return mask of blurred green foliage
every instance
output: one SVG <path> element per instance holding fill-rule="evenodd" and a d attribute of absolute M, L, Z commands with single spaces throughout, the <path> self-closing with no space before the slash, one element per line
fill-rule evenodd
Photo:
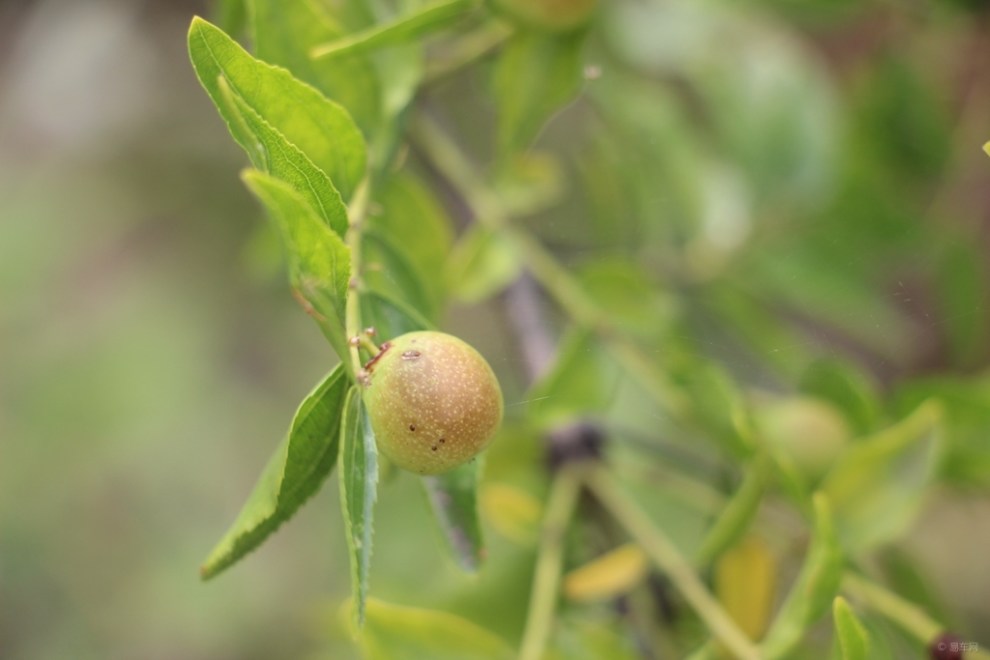
<path fill-rule="evenodd" d="M 764 649 L 772 657 L 917 657 L 941 625 L 988 648 L 988 579 L 980 564 L 990 528 L 990 275 L 986 266 L 990 162 L 979 148 L 990 136 L 986 3 L 844 3 L 785 0 L 602 2 L 586 26 L 549 33 L 467 3 L 223 0 L 213 8 L 218 23 L 260 59 L 284 66 L 341 106 L 332 125 L 292 122 L 297 134 L 271 129 L 288 93 L 300 109 L 324 102 L 280 72 L 256 65 L 232 44 L 224 63 L 238 93 L 218 82 L 211 95 L 258 170 L 247 178 L 294 217 L 308 205 L 338 231 L 364 168 L 363 138 L 377 187 L 369 206 L 365 316 L 386 337 L 433 323 L 472 339 L 504 382 L 509 420 L 486 460 L 478 494 L 484 537 L 456 556 L 459 531 L 474 528 L 476 470 L 427 485 L 382 464 L 374 531 L 375 557 L 357 558 L 362 591 L 371 584 L 364 638 L 355 644 L 344 603 L 350 593 L 350 556 L 334 486 L 240 566 L 204 587 L 195 572 L 284 436 L 296 402 L 337 363 L 332 351 L 286 293 L 278 236 L 236 178 L 246 159 L 231 144 L 188 66 L 184 37 L 193 7 L 159 3 L 142 10 L 111 0 L 76 5 L 48 0 L 0 10 L 0 187 L 0 656 L 14 658 L 181 657 L 185 658 L 368 657 L 510 656 L 523 636 L 539 534 L 527 533 L 551 486 L 543 455 L 544 432 L 581 417 L 604 432 L 608 463 L 632 497 L 706 579 L 753 538 L 777 576 L 759 587 L 776 593 Z M 652 572 L 613 603 L 561 602 L 546 657 L 632 658 L 714 653 L 702 619 L 662 573 Z M 556 360 L 531 388 L 499 294 L 525 269 L 539 270 L 520 235 L 539 241 L 572 278 L 549 318 L 558 343 Z M 415 134 L 423 118 L 440 123 L 469 155 L 493 191 L 476 221 Z M 598 503 L 583 500 L 563 542 L 564 570 L 576 569 L 628 540 Z M 842 571 L 866 574 L 924 612 L 922 626 Z M 326 255 L 296 264 L 287 259 L 298 289 Z M 300 245 L 318 245 L 328 231 L 314 219 L 305 240 L 285 232 Z M 329 42 L 336 51 L 313 60 L 308 51 Z M 328 176 L 305 195 L 319 165 Z M 368 484 L 343 483 L 345 499 Z M 331 304 L 344 297 L 341 270 Z"/>

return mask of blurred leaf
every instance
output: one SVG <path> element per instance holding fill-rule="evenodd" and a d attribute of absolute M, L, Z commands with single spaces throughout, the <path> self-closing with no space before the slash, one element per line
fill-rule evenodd
<path fill-rule="evenodd" d="M 694 403 L 697 421 L 710 433 L 712 438 L 727 455 L 736 458 L 748 458 L 754 451 L 751 424 L 742 394 L 733 380 L 716 362 L 699 357 L 678 366 L 675 376 L 677 382 Z"/>
<path fill-rule="evenodd" d="M 717 559 L 720 555 L 739 540 L 750 527 L 761 503 L 767 480 L 767 467 L 763 461 L 757 461 L 746 467 L 743 480 L 709 529 L 696 554 L 695 564 L 702 567 L 707 566 Z"/>
<path fill-rule="evenodd" d="M 714 575 L 715 593 L 727 612 L 751 640 L 759 640 L 768 626 L 774 602 L 777 572 L 776 561 L 767 543 L 755 535 L 748 535 L 721 555 L 715 566 Z"/>
<path fill-rule="evenodd" d="M 647 576 L 649 563 L 643 551 L 636 544 L 625 544 L 608 552 L 573 570 L 564 576 L 563 587 L 564 596 L 574 601 L 585 602 L 612 600 L 628 592 L 638 585 Z"/>
<path fill-rule="evenodd" d="M 498 180 L 494 182 L 495 193 L 499 198 L 511 217 L 521 217 L 537 213 L 557 203 L 565 192 L 566 183 L 562 165 L 554 155 L 541 152 L 529 151 L 516 155 L 511 161 L 499 174 Z"/>
<path fill-rule="evenodd" d="M 879 396 L 876 390 L 876 385 L 861 371 L 851 363 L 833 358 L 822 358 L 812 363 L 802 375 L 799 386 L 801 391 L 831 402 L 841 410 L 852 424 L 854 432 L 864 434 L 874 430 L 879 416 Z"/>
<path fill-rule="evenodd" d="M 373 230 L 366 230 L 363 234 L 362 241 L 364 280 L 367 286 L 394 299 L 403 301 L 420 312 L 426 318 L 432 321 L 437 319 L 439 311 L 426 291 L 418 272 L 409 261 L 407 248 L 395 243 L 387 236 Z"/>
<path fill-rule="evenodd" d="M 254 43 L 257 56 L 261 59 L 287 68 L 297 77 L 315 87 L 328 97 L 346 107 L 365 134 L 371 136 L 380 121 L 382 100 L 377 72 L 371 62 L 359 55 L 338 58 L 333 61 L 315 61 L 309 57 L 309 50 L 317 45 L 343 37 L 345 33 L 330 14 L 325 4 L 316 0 L 295 0 L 291 2 L 276 0 L 250 0 L 254 26 Z"/>
<path fill-rule="evenodd" d="M 777 246 L 757 254 L 747 266 L 745 275 L 764 298 L 778 306 L 784 305 L 808 319 L 827 324 L 841 331 L 892 364 L 902 364 L 911 351 L 914 329 L 913 324 L 882 290 L 864 281 L 865 274 L 858 272 L 857 267 L 848 267 L 847 249 L 841 249 L 846 261 L 837 261 L 835 254 L 821 247 L 816 240 L 800 245 Z"/>
<path fill-rule="evenodd" d="M 347 210 L 339 193 L 325 173 L 318 168 L 297 148 L 276 131 L 231 90 L 225 78 L 219 77 L 218 84 L 221 111 L 228 120 L 231 131 L 237 141 L 244 146 L 255 167 L 289 184 L 340 237 L 344 238 L 348 225 Z"/>
<path fill-rule="evenodd" d="M 581 52 L 585 36 L 580 32 L 557 36 L 550 36 L 528 31 L 519 31 L 511 38 L 499 55 L 494 74 L 493 85 L 499 114 L 498 149 L 503 158 L 527 147 L 550 117 L 578 94 L 582 83 L 582 71 Z"/>
<path fill-rule="evenodd" d="M 479 476 L 482 460 L 475 459 L 451 471 L 440 475 L 422 477 L 422 481 L 435 516 L 455 560 L 462 569 L 471 572 L 477 571 L 485 555 L 485 550 L 478 511 L 478 490 Z"/>
<path fill-rule="evenodd" d="M 608 354 L 596 336 L 589 331 L 578 328 L 571 328 L 562 340 L 552 367 L 525 395 L 529 416 L 549 424 L 554 423 L 562 418 L 602 413 L 608 408 L 614 397 L 620 374 L 618 367 Z"/>
<path fill-rule="evenodd" d="M 248 14 L 245 0 L 217 0 L 214 4 L 212 13 L 218 26 L 228 34 L 235 35 L 239 35 L 246 30 L 248 22 Z"/>
<path fill-rule="evenodd" d="M 416 309 L 381 292 L 373 290 L 367 290 L 361 295 L 362 318 L 365 323 L 375 328 L 377 332 L 377 336 L 383 340 L 391 339 L 412 331 L 434 329 L 433 325 L 419 313 Z"/>
<path fill-rule="evenodd" d="M 837 593 L 844 563 L 827 497 L 821 493 L 816 493 L 813 499 L 814 513 L 814 534 L 802 568 L 770 628 L 762 644 L 765 657 L 771 659 L 786 657 L 800 641 L 806 632 L 827 610 Z"/>
<path fill-rule="evenodd" d="M 345 523 L 345 534 L 350 552 L 351 576 L 355 619 L 359 626 L 364 622 L 373 540 L 373 511 L 377 493 L 378 471 L 375 439 L 358 388 L 353 386 L 347 394 L 340 438 L 340 494 L 342 511 Z"/>
<path fill-rule="evenodd" d="M 192 62 L 200 81 L 217 106 L 221 106 L 218 80 L 223 75 L 234 93 L 275 129 L 310 158 L 314 164 L 326 173 L 344 198 L 348 199 L 365 173 L 366 151 L 362 135 L 345 109 L 327 99 L 312 87 L 298 80 L 285 70 L 265 63 L 254 58 L 218 28 L 198 17 L 193 19 L 189 33 L 189 51 Z"/>
<path fill-rule="evenodd" d="M 941 444 L 939 440 L 943 411 L 935 401 L 926 401 L 908 417 L 897 424 L 851 446 L 827 475 L 821 486 L 833 507 L 843 547 L 853 553 L 893 540 L 906 529 L 920 509 L 927 486 L 932 482 L 938 465 Z"/>
<path fill-rule="evenodd" d="M 901 384 L 895 395 L 896 409 L 904 416 L 930 398 L 936 398 L 946 409 L 945 421 L 947 441 L 946 456 L 941 468 L 941 477 L 947 483 L 958 487 L 971 486 L 990 486 L 990 454 L 987 450 L 987 430 L 990 426 L 990 377 L 984 375 L 972 377 L 952 376 L 928 378 Z"/>
<path fill-rule="evenodd" d="M 643 268 L 628 258 L 611 257 L 597 259 L 586 264 L 580 269 L 579 278 L 587 294 L 595 300 L 598 306 L 615 324 L 629 333 L 648 341 L 656 342 L 670 325 L 673 317 L 672 301 L 661 292 L 658 285 L 649 279 Z"/>
<path fill-rule="evenodd" d="M 327 338 L 342 360 L 346 360 L 348 355 L 345 334 L 345 310 L 350 272 L 350 259 L 349 250 L 340 237 L 318 218 L 313 208 L 287 184 L 255 170 L 248 170 L 242 176 L 243 180 L 269 211 L 278 227 L 287 249 L 292 287 L 314 308 L 312 314 L 323 329 Z"/>
<path fill-rule="evenodd" d="M 211 578 L 254 549 L 284 522 L 289 519 L 304 502 L 316 492 L 336 462 L 342 409 L 348 384 L 343 368 L 338 366 L 302 401 L 294 417 L 287 437 L 270 460 L 245 505 L 236 520 L 202 565 L 200 572 L 204 579 Z"/>
<path fill-rule="evenodd" d="M 418 179 L 410 174 L 401 172 L 389 177 L 383 184 L 377 198 L 381 206 L 381 212 L 371 216 L 369 223 L 372 228 L 387 235 L 395 245 L 403 246 L 405 256 L 415 269 L 430 300 L 429 308 L 439 313 L 445 300 L 447 287 L 443 269 L 451 250 L 453 235 L 450 219 L 432 191 Z"/>
<path fill-rule="evenodd" d="M 949 238 L 949 243 L 939 256 L 936 266 L 935 281 L 937 292 L 935 299 L 942 328 L 947 337 L 949 351 L 956 366 L 963 367 L 973 365 L 986 355 L 988 331 L 988 318 L 987 307 L 990 300 L 990 288 L 984 261 L 984 252 L 977 237 L 960 237 Z"/>
<path fill-rule="evenodd" d="M 453 294 L 464 303 L 477 303 L 499 292 L 519 275 L 522 266 L 511 242 L 498 233 L 482 225 L 475 224 L 468 229 L 456 245 L 450 259 L 447 279 Z"/>
<path fill-rule="evenodd" d="M 452 21 L 464 16 L 478 4 L 478 0 L 444 0 L 415 9 L 412 13 L 401 16 L 391 21 L 377 25 L 362 32 L 346 36 L 311 48 L 310 57 L 317 60 L 333 58 L 418 40 Z"/>
<path fill-rule="evenodd" d="M 847 602 L 842 596 L 836 596 L 833 603 L 833 614 L 842 660 L 872 660 L 877 657 L 872 651 L 869 636 L 865 628 Z"/>
<path fill-rule="evenodd" d="M 524 490 L 505 483 L 486 483 L 481 490 L 481 506 L 485 518 L 495 528 L 498 533 L 520 545 L 531 546 L 535 544 L 539 534 L 539 526 L 542 515 L 542 504 L 534 497 Z"/>
<path fill-rule="evenodd" d="M 465 619 L 447 612 L 414 608 L 385 603 L 376 599 L 369 599 L 367 606 L 367 620 L 362 634 L 361 641 L 367 660 L 391 660 L 428 658 L 432 660 L 509 660 L 514 657 L 513 651 L 501 638 Z"/>
<path fill-rule="evenodd" d="M 641 647 L 637 647 L 637 640 L 626 631 L 621 619 L 609 617 L 592 615 L 587 617 L 567 616 L 568 612 L 562 612 L 559 620 L 555 624 L 549 647 L 540 659 L 544 660 L 641 660 L 644 656 Z"/>

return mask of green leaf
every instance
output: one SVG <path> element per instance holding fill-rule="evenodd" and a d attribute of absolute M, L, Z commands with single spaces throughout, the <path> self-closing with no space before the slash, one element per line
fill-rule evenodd
<path fill-rule="evenodd" d="M 718 556 L 739 540 L 750 526 L 761 503 L 767 480 L 767 466 L 764 461 L 756 461 L 747 468 L 743 480 L 732 497 L 719 514 L 707 533 L 696 555 L 696 566 L 707 566 L 716 560 Z"/>
<path fill-rule="evenodd" d="M 341 429 L 340 452 L 340 491 L 342 511 L 345 523 L 345 532 L 350 552 L 351 574 L 355 619 L 359 626 L 364 622 L 366 597 L 368 590 L 373 537 L 373 509 L 377 493 L 378 474 L 377 451 L 374 435 L 358 387 L 352 387 L 347 395 Z"/>
<path fill-rule="evenodd" d="M 281 524 L 290 518 L 303 503 L 317 491 L 323 481 L 333 468 L 337 458 L 341 413 L 348 382 L 343 370 L 339 365 L 302 401 L 294 417 L 287 437 L 269 461 L 257 484 L 236 520 L 199 569 L 203 579 L 211 578 L 253 550 Z"/>
<path fill-rule="evenodd" d="M 946 455 L 940 470 L 940 479 L 957 487 L 977 486 L 990 489 L 990 454 L 987 450 L 987 430 L 990 426 L 990 374 L 966 377 L 962 376 L 943 376 L 918 379 L 901 385 L 895 393 L 896 409 L 905 416 L 929 398 L 935 397 L 945 409 Z"/>
<path fill-rule="evenodd" d="M 833 616 L 841 654 L 842 660 L 871 660 L 874 656 L 871 652 L 870 639 L 866 629 L 851 608 L 846 600 L 841 596 L 836 596 L 833 603 Z"/>
<path fill-rule="evenodd" d="M 362 317 L 363 321 L 376 329 L 378 337 L 382 340 L 388 340 L 409 332 L 434 329 L 433 325 L 416 310 L 403 302 L 397 300 L 381 292 L 373 290 L 367 290 L 361 295 Z"/>
<path fill-rule="evenodd" d="M 898 424 L 860 441 L 844 453 L 838 462 L 826 476 L 821 487 L 833 505 L 843 546 L 853 553 L 893 540 L 906 529 L 920 508 L 926 488 L 936 473 L 940 452 L 941 407 L 930 399 Z"/>
<path fill-rule="evenodd" d="M 529 391 L 525 397 L 529 416 L 552 424 L 563 418 L 605 412 L 614 398 L 620 377 L 619 368 L 603 348 L 600 341 L 589 331 L 575 327 L 564 337 L 552 367 Z"/>
<path fill-rule="evenodd" d="M 661 290 L 660 286 L 648 277 L 644 268 L 628 258 L 609 257 L 596 259 L 583 266 L 580 272 L 580 280 L 586 292 L 618 327 L 646 341 L 655 342 L 671 324 L 674 316 L 673 303 Z"/>
<path fill-rule="evenodd" d="M 418 310 L 428 319 L 435 320 L 439 311 L 434 305 L 418 272 L 408 260 L 408 248 L 394 243 L 389 237 L 370 229 L 364 232 L 362 242 L 365 284 L 371 288 L 386 294 L 395 299 L 401 300 Z"/>
<path fill-rule="evenodd" d="M 516 656 L 506 642 L 491 632 L 459 616 L 446 612 L 407 607 L 385 603 L 376 599 L 370 599 L 367 604 L 367 620 L 361 640 L 366 660 L 390 660 L 420 658 L 435 660 L 509 660 Z"/>
<path fill-rule="evenodd" d="M 366 151 L 362 135 L 345 109 L 326 98 L 315 89 L 293 77 L 288 71 L 255 59 L 221 30 L 197 16 L 192 22 L 188 37 L 190 57 L 199 80 L 218 108 L 223 108 L 218 79 L 225 78 L 231 90 L 277 131 L 309 157 L 315 165 L 326 173 L 345 199 L 349 198 L 365 173 Z"/>
<path fill-rule="evenodd" d="M 477 303 L 499 292 L 519 275 L 522 265 L 511 242 L 498 233 L 482 225 L 472 225 L 465 233 L 455 247 L 449 263 L 448 282 L 454 295 L 465 303 Z"/>
<path fill-rule="evenodd" d="M 257 114 L 242 98 L 233 92 L 225 78 L 221 77 L 218 81 L 221 113 L 228 118 L 230 130 L 238 142 L 243 145 L 255 167 L 289 184 L 318 214 L 324 222 L 343 238 L 348 228 L 347 210 L 339 193 L 325 173 L 314 165 L 309 158 Z"/>
<path fill-rule="evenodd" d="M 348 249 L 339 236 L 318 218 L 313 208 L 286 183 L 257 171 L 250 170 L 241 175 L 246 184 L 268 209 L 278 227 L 287 248 L 292 287 L 312 306 L 312 313 L 342 360 L 349 359 L 345 333 L 345 311 L 350 271 L 350 257 Z"/>
<path fill-rule="evenodd" d="M 297 77 L 315 87 L 327 96 L 347 108 L 367 136 L 377 127 L 382 111 L 382 101 L 378 75 L 372 63 L 359 54 L 332 60 L 314 61 L 309 55 L 310 48 L 343 37 L 345 32 L 330 14 L 325 4 L 316 0 L 296 0 L 290 3 L 279 0 L 250 0 L 254 26 L 253 34 L 256 53 L 260 59 L 285 67 Z"/>
<path fill-rule="evenodd" d="M 794 649 L 806 632 L 827 610 L 838 590 L 844 561 L 838 542 L 828 499 L 823 493 L 816 493 L 813 498 L 814 512 L 814 535 L 804 563 L 798 576 L 768 632 L 762 645 L 765 659 L 784 658 Z"/>
<path fill-rule="evenodd" d="M 411 13 L 352 35 L 329 42 L 311 49 L 310 54 L 312 59 L 336 58 L 379 48 L 418 40 L 452 21 L 462 17 L 478 4 L 477 0 L 447 0 L 422 7 Z"/>
<path fill-rule="evenodd" d="M 482 460 L 473 460 L 445 474 L 421 478 L 429 500 L 447 543 L 458 565 L 466 571 L 475 572 L 479 568 L 485 552 L 478 512 L 478 486 Z"/>
<path fill-rule="evenodd" d="M 801 391 L 829 401 L 837 406 L 852 424 L 854 431 L 861 433 L 867 433 L 874 429 L 879 415 L 878 395 L 875 384 L 861 371 L 850 363 L 832 358 L 823 358 L 812 363 L 801 377 L 799 387 Z"/>
<path fill-rule="evenodd" d="M 453 233 L 450 218 L 431 190 L 418 179 L 407 173 L 399 173 L 389 177 L 378 194 L 377 200 L 381 206 L 381 213 L 372 215 L 369 220 L 370 227 L 388 236 L 393 244 L 403 246 L 406 257 L 418 274 L 431 302 L 430 308 L 439 311 L 446 298 L 447 288 L 443 267 L 451 251 Z"/>
<path fill-rule="evenodd" d="M 511 38 L 499 56 L 494 75 L 493 83 L 499 115 L 498 139 L 499 153 L 504 157 L 527 147 L 550 117 L 576 96 L 582 84 L 582 67 L 581 50 L 585 36 L 581 31 L 564 35 L 545 35 L 537 32 L 519 31 Z"/>
<path fill-rule="evenodd" d="M 988 275 L 978 237 L 955 236 L 951 238 L 936 263 L 935 281 L 937 292 L 935 301 L 940 313 L 940 326 L 944 330 L 953 362 L 958 367 L 974 366 L 986 353 L 986 339 L 988 332 L 988 322 L 984 302 L 990 298 L 990 288 L 987 284 Z"/>

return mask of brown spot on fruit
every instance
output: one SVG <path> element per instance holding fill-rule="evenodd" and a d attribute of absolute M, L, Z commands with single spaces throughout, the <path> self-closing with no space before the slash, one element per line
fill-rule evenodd
<path fill-rule="evenodd" d="M 501 422 L 503 403 L 500 387 L 489 365 L 480 354 L 460 339 L 443 333 L 427 331 L 406 334 L 389 341 L 391 349 L 376 356 L 373 379 L 365 394 L 369 417 L 380 450 L 398 466 L 422 474 L 437 474 L 448 471 L 472 459 L 491 442 Z M 407 358 L 408 353 L 415 353 L 415 359 Z M 423 442 L 427 438 L 434 438 L 434 443 Z M 442 443 L 445 452 L 437 451 Z"/>

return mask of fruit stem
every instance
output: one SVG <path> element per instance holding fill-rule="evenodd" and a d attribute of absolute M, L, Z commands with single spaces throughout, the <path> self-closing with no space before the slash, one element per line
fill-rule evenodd
<path fill-rule="evenodd" d="M 542 657 L 551 633 L 562 570 L 564 536 L 574 511 L 580 490 L 579 468 L 573 466 L 560 470 L 553 482 L 542 526 L 540 547 L 536 565 L 525 629 L 519 654 L 519 660 L 537 660 Z"/>
<path fill-rule="evenodd" d="M 364 220 L 367 213 L 370 191 L 370 179 L 367 175 L 358 186 L 348 207 L 348 216 L 349 226 L 345 239 L 350 252 L 351 266 L 351 275 L 345 309 L 345 331 L 347 337 L 361 337 L 357 343 L 348 342 L 349 368 L 352 378 L 360 386 L 365 380 L 362 376 L 364 372 L 359 350 L 364 340 L 371 341 L 362 331 L 361 314 L 361 301 L 360 297 L 363 286 L 363 263 L 361 257 L 361 244 Z"/>
<path fill-rule="evenodd" d="M 742 660 L 757 660 L 761 657 L 758 649 L 704 585 L 688 561 L 680 552 L 676 546 L 630 498 L 622 492 L 605 468 L 596 468 L 586 476 L 585 483 L 607 510 L 642 548 L 658 568 L 680 592 L 728 653 Z"/>

